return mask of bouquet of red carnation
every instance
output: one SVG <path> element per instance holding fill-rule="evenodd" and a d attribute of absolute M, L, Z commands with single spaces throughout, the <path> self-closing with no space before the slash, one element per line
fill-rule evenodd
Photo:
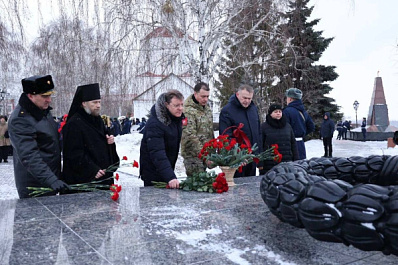
<path fill-rule="evenodd" d="M 117 201 L 119 197 L 119 193 L 121 190 L 121 185 L 117 183 L 119 183 L 119 175 L 117 172 L 115 175 L 105 179 L 96 180 L 86 183 L 73 184 L 69 185 L 70 190 L 79 192 L 86 191 L 84 192 L 90 191 L 103 190 L 109 188 L 111 192 L 111 199 Z M 138 162 L 134 160 L 133 162 L 123 162 L 129 160 L 124 155 L 122 161 L 111 165 L 104 171 L 109 172 L 114 172 L 120 167 L 126 167 L 130 166 L 139 168 Z M 41 196 L 54 191 L 49 187 L 27 187 L 27 189 L 33 191 L 29 195 L 33 197 Z M 102 184 L 103 181 L 111 179 L 112 177 L 117 184 L 107 185 Z"/>
<path fill-rule="evenodd" d="M 255 155 L 254 153 L 258 148 L 256 144 L 251 146 L 249 139 L 241 129 L 244 125 L 241 123 L 233 132 L 232 137 L 223 133 L 227 130 L 236 126 L 229 127 L 224 132 L 216 138 L 205 143 L 198 156 L 201 159 L 205 161 L 211 161 L 211 166 L 227 166 L 233 168 L 238 168 L 241 172 L 242 165 L 254 162 L 258 164 L 260 161 L 267 160 L 281 161 L 282 157 L 278 150 L 278 146 L 274 145 L 270 148 L 259 154 Z"/>
<path fill-rule="evenodd" d="M 187 176 L 186 180 L 180 182 L 179 189 L 186 191 L 192 191 L 207 192 L 211 193 L 215 192 L 220 193 L 228 191 L 228 185 L 224 173 L 219 173 L 218 175 L 213 171 L 205 172 L 195 173 L 191 176 Z M 160 188 L 169 188 L 167 183 L 163 182 L 156 182 L 152 181 L 155 187 Z"/>

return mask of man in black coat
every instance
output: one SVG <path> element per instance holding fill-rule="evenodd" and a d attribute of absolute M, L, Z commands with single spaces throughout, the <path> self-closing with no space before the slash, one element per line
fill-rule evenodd
<path fill-rule="evenodd" d="M 320 129 L 320 133 L 321 137 L 323 140 L 324 149 L 325 153 L 324 152 L 324 157 L 332 157 L 332 141 L 335 128 L 334 122 L 330 119 L 330 114 L 331 113 L 327 112 L 324 115 L 324 119 Z"/>
<path fill-rule="evenodd" d="M 140 148 L 140 177 L 144 182 L 144 186 L 149 186 L 153 185 L 152 181 L 163 182 L 167 182 L 170 188 L 179 188 L 179 182 L 174 172 L 175 166 L 178 156 L 182 132 L 183 110 L 184 96 L 177 90 L 171 90 L 160 95 L 155 104 L 151 109 L 151 115 L 146 124 Z"/>
<path fill-rule="evenodd" d="M 261 152 L 262 148 L 260 121 L 257 108 L 252 100 L 254 92 L 253 88 L 248 85 L 241 85 L 236 93 L 230 97 L 229 101 L 225 107 L 221 111 L 219 118 L 219 134 L 227 134 L 231 136 L 234 128 L 225 131 L 228 127 L 234 126 L 238 127 L 240 123 L 244 124 L 242 129 L 250 141 L 251 145 L 257 144 L 258 148 L 255 153 L 257 154 Z M 234 177 L 255 176 L 256 174 L 256 163 L 251 163 L 243 167 L 242 172 L 236 171 Z"/>
<path fill-rule="evenodd" d="M 10 117 L 8 125 L 11 142 L 14 150 L 13 155 L 15 181 L 18 192 L 20 198 L 26 198 L 30 197 L 28 187 L 50 187 L 56 192 L 62 192 L 69 189 L 68 185 L 59 179 L 61 176 L 61 160 L 59 139 L 59 135 L 57 129 L 57 124 L 52 117 L 50 110 L 51 96 L 54 92 L 54 86 L 51 75 L 33 76 L 22 80 L 23 92 L 20 97 L 19 102 Z M 56 193 L 50 193 L 47 195 L 52 195 Z"/>
<path fill-rule="evenodd" d="M 66 182 L 70 184 L 85 183 L 95 180 L 104 180 L 102 184 L 113 184 L 112 174 L 114 173 L 106 170 L 110 165 L 119 163 L 119 158 L 116 152 L 116 147 L 113 135 L 109 135 L 100 115 L 101 101 L 99 85 L 97 82 L 93 84 L 79 86 L 76 92 L 69 112 L 67 121 L 63 129 L 64 148 L 63 153 L 64 164 L 63 165 L 63 177 Z"/>

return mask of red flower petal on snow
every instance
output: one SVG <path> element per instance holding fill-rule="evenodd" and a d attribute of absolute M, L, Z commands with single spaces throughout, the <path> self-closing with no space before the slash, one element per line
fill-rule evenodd
<path fill-rule="evenodd" d="M 116 173 L 115 178 L 118 182 L 119 179 L 119 175 L 120 174 Z"/>
<path fill-rule="evenodd" d="M 133 168 L 134 167 L 138 168 L 139 166 L 138 162 L 134 160 L 133 164 Z"/>

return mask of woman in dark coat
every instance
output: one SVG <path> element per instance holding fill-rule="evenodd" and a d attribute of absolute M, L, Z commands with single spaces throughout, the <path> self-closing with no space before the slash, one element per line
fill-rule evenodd
<path fill-rule="evenodd" d="M 146 124 L 143 137 L 141 142 L 140 153 L 140 177 L 144 182 L 144 186 L 149 186 L 153 185 L 152 181 L 165 182 L 169 184 L 170 188 L 178 188 L 179 186 L 177 178 L 174 171 L 176 162 L 178 157 L 182 131 L 182 121 L 184 117 L 183 112 L 183 96 L 178 90 L 171 90 L 160 95 L 156 103 L 151 109 L 151 115 Z"/>
<path fill-rule="evenodd" d="M 271 147 L 271 145 L 276 144 L 279 146 L 279 151 L 282 155 L 282 162 L 294 161 L 299 159 L 294 133 L 289 123 L 287 123 L 286 119 L 283 115 L 281 106 L 276 104 L 272 104 L 268 110 L 268 113 L 266 117 L 266 122 L 262 123 L 261 127 L 261 131 L 263 146 L 263 151 Z M 260 167 L 260 174 L 263 175 L 264 174 L 277 164 L 277 162 L 272 160 L 265 160 L 262 162 L 263 168 Z"/>

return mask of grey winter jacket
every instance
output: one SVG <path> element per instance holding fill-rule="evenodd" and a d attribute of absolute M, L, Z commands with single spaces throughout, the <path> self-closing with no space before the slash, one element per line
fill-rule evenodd
<path fill-rule="evenodd" d="M 48 187 L 60 177 L 61 171 L 61 161 L 59 139 L 56 123 L 50 113 L 50 108 L 46 110 L 41 110 L 29 100 L 26 94 L 23 93 L 19 99 L 19 103 L 11 115 L 8 123 L 11 142 L 14 150 L 13 155 L 15 181 L 20 198 L 28 198 L 30 191 L 26 187 Z"/>

